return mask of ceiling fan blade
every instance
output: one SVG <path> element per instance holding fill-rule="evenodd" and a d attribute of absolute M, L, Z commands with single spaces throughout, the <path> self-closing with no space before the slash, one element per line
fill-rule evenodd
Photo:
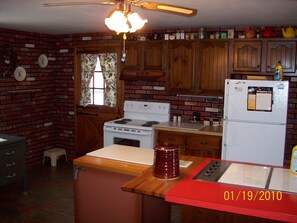
<path fill-rule="evenodd" d="M 166 4 L 154 2 L 135 2 L 137 3 L 130 2 L 134 5 L 139 7 L 143 9 L 154 10 L 163 12 L 168 13 L 176 14 L 184 16 L 193 16 L 197 14 L 197 10 L 195 9 L 189 8 L 173 5 Z"/>
<path fill-rule="evenodd" d="M 82 5 L 113 5 L 117 4 L 113 1 L 95 1 L 93 2 L 63 2 L 51 3 L 47 3 L 43 5 L 46 7 L 63 6 Z"/>

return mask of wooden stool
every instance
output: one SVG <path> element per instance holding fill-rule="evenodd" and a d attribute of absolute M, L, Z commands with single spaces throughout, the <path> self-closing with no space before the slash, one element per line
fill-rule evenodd
<path fill-rule="evenodd" d="M 64 155 L 66 159 L 66 163 L 67 161 L 67 155 L 65 149 L 56 148 L 52 148 L 54 149 L 51 149 L 44 151 L 43 160 L 43 164 L 44 166 L 45 157 L 49 157 L 51 160 L 51 166 L 54 167 L 55 167 L 57 163 L 57 159 L 61 156 Z"/>

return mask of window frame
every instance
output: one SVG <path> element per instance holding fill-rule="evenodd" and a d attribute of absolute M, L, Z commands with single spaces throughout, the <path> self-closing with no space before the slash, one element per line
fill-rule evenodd
<path fill-rule="evenodd" d="M 123 114 L 123 103 L 124 99 L 123 95 L 124 91 L 124 83 L 119 78 L 121 70 L 121 60 L 120 62 L 121 54 L 121 44 L 111 44 L 105 43 L 107 44 L 101 44 L 97 46 L 78 46 L 74 48 L 75 57 L 74 55 L 75 67 L 74 83 L 75 85 L 75 97 L 74 102 L 76 111 L 83 113 L 98 114 L 98 112 L 112 113 L 116 113 L 122 116 Z M 81 91 L 81 62 L 80 64 L 81 58 L 81 54 L 89 54 L 112 53 L 116 53 L 117 55 L 117 105 L 114 107 L 110 107 L 103 105 L 91 105 L 91 104 L 86 107 L 80 105 Z"/>

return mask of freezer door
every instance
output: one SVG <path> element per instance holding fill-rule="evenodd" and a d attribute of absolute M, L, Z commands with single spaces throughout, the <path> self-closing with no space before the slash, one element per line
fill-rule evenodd
<path fill-rule="evenodd" d="M 288 91 L 289 85 L 288 81 L 267 81 L 245 80 L 232 80 L 228 79 L 225 83 L 225 90 L 224 113 L 224 119 L 237 121 L 236 120 L 251 122 L 273 123 L 277 124 L 282 123 L 286 123 L 287 113 L 288 95 Z M 271 89 L 272 94 L 267 94 L 259 93 L 255 95 L 251 94 L 251 89 L 266 89 Z M 254 110 L 250 110 L 250 106 L 254 101 L 259 107 L 263 106 L 268 107 L 266 104 L 271 105 L 271 110 L 267 109 L 262 110 L 258 108 Z M 271 100 L 268 99 L 271 95 Z M 249 104 L 249 110 L 248 110 L 248 102 Z M 261 92 L 260 90 L 256 92 Z"/>
<path fill-rule="evenodd" d="M 286 125 L 259 124 L 239 122 L 225 121 L 224 126 L 222 152 L 222 159 L 263 164 L 274 165 L 279 166 L 283 166 Z"/>

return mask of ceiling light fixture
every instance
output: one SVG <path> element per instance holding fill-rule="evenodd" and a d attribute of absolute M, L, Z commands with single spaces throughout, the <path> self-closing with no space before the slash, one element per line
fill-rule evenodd
<path fill-rule="evenodd" d="M 147 19 L 141 19 L 139 15 L 135 12 L 131 12 L 131 7 L 129 3 L 128 4 L 126 0 L 124 0 L 120 7 L 113 11 L 110 16 L 105 19 L 105 23 L 107 27 L 111 30 L 115 31 L 117 34 L 122 33 L 126 33 L 130 32 L 131 33 L 136 31 L 142 28 L 148 21 Z"/>
<path fill-rule="evenodd" d="M 123 46 L 121 62 L 125 62 L 127 53 L 125 48 L 125 44 L 127 37 L 126 38 L 126 33 L 130 32 L 131 33 L 135 32 L 143 27 L 148 21 L 147 19 L 141 19 L 139 15 L 135 12 L 131 12 L 131 6 L 128 2 L 127 0 L 123 0 L 123 3 L 112 12 L 105 20 L 105 24 L 110 30 L 114 31 L 118 34 L 123 33 Z"/>

